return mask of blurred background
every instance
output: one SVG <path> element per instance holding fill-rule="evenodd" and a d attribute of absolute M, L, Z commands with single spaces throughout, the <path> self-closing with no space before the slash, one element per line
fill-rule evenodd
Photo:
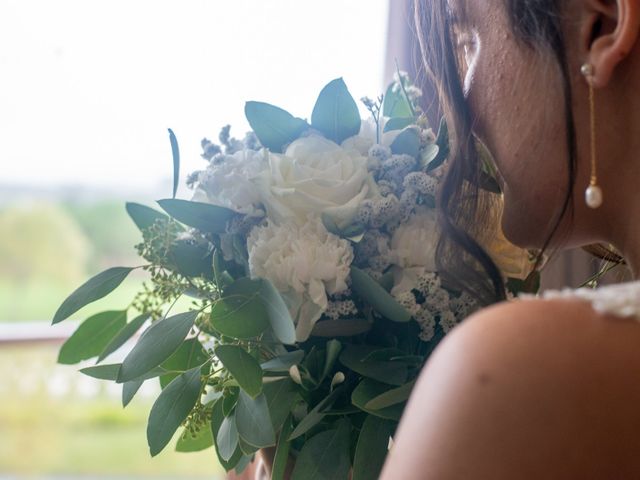
<path fill-rule="evenodd" d="M 171 193 L 171 153 L 166 128 L 173 128 L 180 142 L 183 176 L 204 166 L 199 143 L 205 136 L 215 141 L 222 126 L 232 124 L 232 132 L 241 138 L 248 127 L 242 112 L 245 100 L 258 100 L 276 104 L 303 118 L 309 117 L 319 90 L 332 79 L 343 76 L 354 98 L 378 96 L 398 66 L 416 75 L 416 43 L 410 16 L 410 0 L 133 0 L 0 0 L 0 479 L 47 478 L 223 478 L 212 449 L 196 454 L 179 454 L 169 449 L 151 460 L 146 447 L 145 423 L 155 391 L 149 386 L 123 411 L 119 388 L 76 373 L 78 368 L 55 365 L 58 347 L 75 326 L 73 319 L 51 328 L 50 321 L 59 303 L 89 276 L 111 266 L 137 264 L 134 246 L 141 238 L 124 211 L 125 200 L 149 204 Z M 554 264 L 546 285 L 574 284 L 585 279 L 596 264 L 573 252 Z M 142 280 L 134 277 L 104 300 L 77 313 L 76 321 L 100 310 L 125 308 Z M 178 195 L 189 196 L 185 188 Z"/>

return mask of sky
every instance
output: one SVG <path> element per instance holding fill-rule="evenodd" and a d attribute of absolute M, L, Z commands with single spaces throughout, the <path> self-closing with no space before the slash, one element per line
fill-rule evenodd
<path fill-rule="evenodd" d="M 232 124 L 232 131 L 241 137 L 248 127 L 243 112 L 245 100 L 266 101 L 286 109 L 298 117 L 308 118 L 320 89 L 332 79 L 343 76 L 354 98 L 381 94 L 389 0 L 0 0 L 0 184 L 52 187 L 64 185 L 141 188 L 170 180 L 172 168 L 167 128 L 173 128 L 180 145 L 183 176 L 204 166 L 199 142 L 204 136 L 214 140 L 223 124 Z"/>

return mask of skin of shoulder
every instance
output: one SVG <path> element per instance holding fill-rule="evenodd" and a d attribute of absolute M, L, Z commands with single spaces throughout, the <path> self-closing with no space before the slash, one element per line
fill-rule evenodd
<path fill-rule="evenodd" d="M 423 370 L 406 410 L 381 478 L 386 479 L 541 479 L 640 478 L 640 322 L 599 315 L 587 303 L 564 300 L 529 300 L 501 304 L 474 315 L 450 333 L 436 350 Z"/>

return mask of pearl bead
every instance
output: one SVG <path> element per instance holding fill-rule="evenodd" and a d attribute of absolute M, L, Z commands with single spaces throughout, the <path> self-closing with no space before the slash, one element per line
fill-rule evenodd
<path fill-rule="evenodd" d="M 594 75 L 594 68 L 592 64 L 591 64 L 585 63 L 587 64 L 582 65 L 581 70 L 582 75 L 586 77 L 590 77 Z"/>
<path fill-rule="evenodd" d="M 590 185 L 586 190 L 585 195 L 585 199 L 587 206 L 593 209 L 597 209 L 602 205 L 603 201 L 603 193 L 600 187 L 596 185 Z"/>

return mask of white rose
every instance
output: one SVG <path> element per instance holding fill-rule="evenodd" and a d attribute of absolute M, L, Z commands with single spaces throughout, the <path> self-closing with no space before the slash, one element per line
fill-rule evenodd
<path fill-rule="evenodd" d="M 209 165 L 205 171 L 200 174 L 197 187 L 191 200 L 221 206 L 243 214 L 258 215 L 262 212 L 260 190 L 259 186 L 263 181 L 268 169 L 267 151 L 240 150 L 232 155 L 225 156 L 223 160 L 217 163 Z"/>
<path fill-rule="evenodd" d="M 267 187 L 263 194 L 263 201 L 268 213 L 269 218 L 279 223 L 291 221 L 301 224 L 305 222 L 308 214 L 329 214 L 340 227 L 347 227 L 356 214 L 361 203 L 371 191 L 370 184 L 372 180 L 367 168 L 367 158 L 352 150 L 348 151 L 321 136 L 311 135 L 292 142 L 283 154 L 269 154 L 270 176 Z"/>
<path fill-rule="evenodd" d="M 440 234 L 437 223 L 437 218 L 435 210 L 425 207 L 420 207 L 408 222 L 400 225 L 394 233 L 391 242 L 391 250 L 390 255 L 394 277 L 394 286 L 391 293 L 395 295 L 417 288 L 417 279 L 426 272 L 436 272 L 435 255 Z"/>
<path fill-rule="evenodd" d="M 346 281 L 353 258 L 353 251 L 349 242 L 329 233 L 318 216 L 310 216 L 302 226 L 291 223 L 277 224 L 270 221 L 264 226 L 254 227 L 247 240 L 251 277 L 269 279 L 282 294 L 296 324 L 296 337 L 299 342 L 308 338 L 315 324 L 328 306 L 327 294 L 334 294 L 347 289 Z"/>

